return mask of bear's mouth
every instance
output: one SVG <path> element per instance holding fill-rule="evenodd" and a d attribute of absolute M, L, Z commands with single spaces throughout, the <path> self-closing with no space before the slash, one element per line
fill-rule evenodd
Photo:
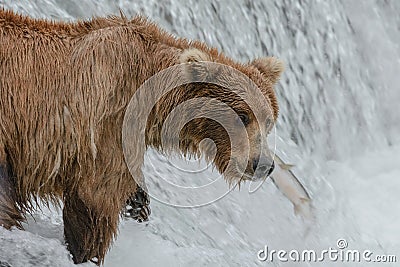
<path fill-rule="evenodd" d="M 258 181 L 265 180 L 270 176 L 264 175 L 260 177 L 261 176 L 256 176 L 255 174 L 251 175 L 247 174 L 248 173 L 243 173 L 242 178 L 243 176 L 243 180 L 248 181 Z"/>
<path fill-rule="evenodd" d="M 270 176 L 266 175 L 258 176 L 252 171 L 250 173 L 247 169 L 249 168 L 246 168 L 244 172 L 240 170 L 243 170 L 243 168 L 240 168 L 239 164 L 237 162 L 235 165 L 235 170 L 240 178 L 239 183 L 242 181 L 254 181 L 252 182 L 258 181 L 265 180 Z"/>

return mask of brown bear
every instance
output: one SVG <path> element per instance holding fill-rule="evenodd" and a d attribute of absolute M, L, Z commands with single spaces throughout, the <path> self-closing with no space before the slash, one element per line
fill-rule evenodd
<path fill-rule="evenodd" d="M 258 59 L 245 64 L 237 63 L 203 43 L 174 37 L 140 16 L 128 20 L 124 15 L 67 23 L 33 19 L 5 10 L 0 11 L 0 224 L 7 228 L 14 226 L 20 228 L 26 211 L 31 211 L 38 200 L 57 204 L 61 200 L 63 204 L 64 231 L 66 243 L 75 264 L 91 260 L 100 265 L 116 233 L 121 211 L 133 192 L 140 191 L 139 195 L 132 198 L 147 206 L 147 200 L 140 200 L 145 194 L 132 176 L 124 157 L 121 131 L 127 106 L 138 88 L 148 79 L 157 73 L 169 67 L 184 63 L 212 62 L 226 65 L 242 73 L 258 86 L 265 101 L 256 108 L 263 114 L 260 123 L 240 96 L 221 86 L 200 82 L 186 84 L 167 94 L 155 105 L 147 121 L 145 136 L 146 146 L 167 150 L 168 143 L 161 143 L 160 135 L 161 127 L 169 112 L 177 105 L 188 99 L 205 96 L 219 100 L 235 111 L 245 128 L 247 135 L 238 137 L 250 143 L 250 152 L 243 175 L 230 172 L 228 182 L 246 180 L 255 175 L 255 169 L 261 166 L 263 174 L 267 175 L 273 168 L 267 147 L 260 146 L 261 141 L 278 117 L 278 104 L 273 88 L 283 70 L 282 63 L 273 57 Z M 240 158 L 228 141 L 229 137 L 221 125 L 207 118 L 197 118 L 187 123 L 180 133 L 179 148 L 183 154 L 199 154 L 201 141 L 207 138 L 213 140 L 217 149 L 214 162 L 220 173 L 224 172 L 230 157 Z M 139 147 L 133 159 L 142 164 L 144 151 Z M 188 75 L 195 75 L 196 69 L 181 68 Z M 228 121 L 234 129 L 238 121 Z M 213 76 L 224 75 L 216 71 Z M 248 93 L 243 87 L 243 94 Z"/>

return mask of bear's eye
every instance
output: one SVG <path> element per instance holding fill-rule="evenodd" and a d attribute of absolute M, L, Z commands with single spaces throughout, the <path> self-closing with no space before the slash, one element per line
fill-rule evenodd
<path fill-rule="evenodd" d="M 238 116 L 239 118 L 242 122 L 244 126 L 247 126 L 249 124 L 250 120 L 248 114 L 244 113 L 239 113 Z"/>

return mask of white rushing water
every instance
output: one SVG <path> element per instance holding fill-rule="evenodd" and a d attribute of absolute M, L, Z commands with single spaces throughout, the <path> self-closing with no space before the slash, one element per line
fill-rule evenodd
<path fill-rule="evenodd" d="M 277 88 L 281 111 L 277 129 L 277 151 L 284 159 L 296 164 L 295 170 L 313 198 L 315 220 L 306 222 L 294 215 L 292 206 L 274 186 L 271 182 L 267 182 L 256 192 L 250 195 L 247 189 L 236 190 L 211 205 L 194 209 L 178 209 L 152 200 L 152 215 L 148 224 L 139 224 L 131 220 L 122 221 L 117 239 L 105 259 L 105 266 L 268 266 L 294 266 L 292 262 L 284 263 L 276 260 L 272 263 L 262 262 L 257 259 L 257 252 L 266 245 L 271 249 L 299 250 L 312 249 L 319 251 L 333 247 L 340 238 L 346 239 L 349 249 L 370 250 L 375 254 L 394 254 L 400 262 L 400 207 L 398 203 L 400 187 L 400 114 L 398 106 L 400 99 L 400 2 L 372 0 L 345 1 L 259 0 L 183 1 L 173 0 L 65 1 L 61 0 L 15 1 L 0 0 L 0 6 L 39 18 L 49 18 L 57 20 L 71 20 L 88 18 L 94 15 L 118 14 L 121 8 L 127 16 L 143 14 L 178 36 L 201 40 L 224 51 L 227 55 L 244 62 L 259 56 L 274 55 L 286 61 L 286 70 Z M 27 231 L 0 229 L 0 262 L 6 262 L 12 266 L 73 266 L 63 241 L 62 216 L 53 208 L 35 214 L 26 227 Z M 146 176 L 155 177 L 165 174 L 187 180 L 186 174 L 173 170 L 168 161 L 153 151 L 149 151 L 145 169 Z M 368 266 L 363 263 L 327 262 L 326 266 Z M 217 175 L 208 169 L 193 177 L 202 178 Z M 191 195 L 174 195 L 178 202 L 190 199 Z M 302 262 L 295 266 L 320 266 L 323 264 Z M 154 188 L 155 194 L 163 192 L 160 188 Z M 387 262 L 384 266 L 398 266 Z"/>

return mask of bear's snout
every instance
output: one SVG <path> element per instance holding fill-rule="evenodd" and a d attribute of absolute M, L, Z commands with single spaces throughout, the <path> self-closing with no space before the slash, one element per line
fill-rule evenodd
<path fill-rule="evenodd" d="M 252 166 L 254 171 L 253 180 L 256 180 L 264 178 L 269 176 L 273 171 L 275 167 L 275 165 L 273 159 L 267 156 L 260 156 L 253 159 Z"/>

